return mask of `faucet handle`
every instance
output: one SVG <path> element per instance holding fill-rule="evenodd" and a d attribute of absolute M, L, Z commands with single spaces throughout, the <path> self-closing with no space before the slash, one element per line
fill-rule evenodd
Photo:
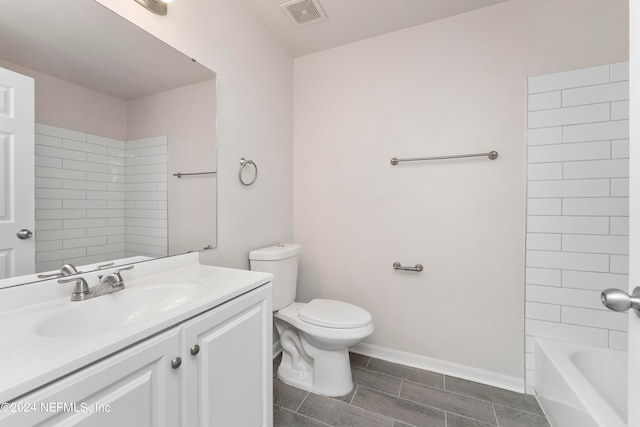
<path fill-rule="evenodd" d="M 120 286 L 124 286 L 123 278 L 122 277 L 120 273 L 123 271 L 128 270 L 132 270 L 134 267 L 134 265 L 129 265 L 129 266 L 116 270 L 114 274 L 119 278 L 119 284 Z"/>
<path fill-rule="evenodd" d="M 76 274 L 78 273 L 77 269 L 71 264 L 64 264 L 62 268 L 61 269 L 61 273 L 65 276 Z"/>
<path fill-rule="evenodd" d="M 75 287 L 71 297 L 71 301 L 83 300 L 89 293 L 89 287 L 85 279 L 81 277 L 76 277 L 72 278 L 64 279 L 59 279 L 57 283 L 63 284 L 75 282 Z"/>
<path fill-rule="evenodd" d="M 57 273 L 45 274 L 38 274 L 37 278 L 38 277 L 40 279 L 45 279 L 57 277 L 62 277 L 65 275 L 61 272 L 55 272 Z"/>
<path fill-rule="evenodd" d="M 130 270 L 134 268 L 134 265 L 130 265 L 119 269 L 114 272 L 103 277 L 99 275 L 100 282 L 100 286 L 107 283 L 111 284 L 112 287 L 121 289 L 124 288 L 124 281 L 120 273 L 126 270 Z"/>
<path fill-rule="evenodd" d="M 114 262 L 107 262 L 109 263 L 102 264 L 97 266 L 93 271 L 98 271 L 105 268 L 110 267 L 114 265 Z"/>
<path fill-rule="evenodd" d="M 117 270 L 116 270 L 114 274 L 120 275 L 120 274 L 122 271 L 131 270 L 135 267 L 134 266 L 133 264 L 126 267 L 121 268 Z"/>
<path fill-rule="evenodd" d="M 64 264 L 59 272 L 54 273 L 50 274 L 39 274 L 37 277 L 40 279 L 44 279 L 58 277 L 62 277 L 71 275 L 76 274 L 78 273 L 77 269 L 71 264 Z"/>

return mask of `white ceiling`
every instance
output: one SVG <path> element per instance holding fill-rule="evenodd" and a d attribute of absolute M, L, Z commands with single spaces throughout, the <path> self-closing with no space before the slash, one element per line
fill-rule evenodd
<path fill-rule="evenodd" d="M 215 73 L 192 61 L 188 57 L 164 43 L 92 0 L 2 0 L 0 19 L 0 59 L 15 64 L 37 71 L 125 100 L 131 99 L 215 78 Z"/>
<path fill-rule="evenodd" d="M 287 0 L 244 0 L 260 21 L 264 23 L 294 56 L 300 56 L 417 25 L 437 20 L 504 2 L 509 0 L 319 0 L 328 17 L 327 20 L 303 27 L 296 28 L 283 12 L 279 5 Z"/>

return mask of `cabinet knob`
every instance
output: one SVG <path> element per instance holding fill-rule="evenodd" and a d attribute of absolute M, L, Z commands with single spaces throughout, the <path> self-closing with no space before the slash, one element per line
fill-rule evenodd
<path fill-rule="evenodd" d="M 190 348 L 190 354 L 194 356 L 198 354 L 200 350 L 200 347 L 197 343 Z"/>
<path fill-rule="evenodd" d="M 174 369 L 178 369 L 181 365 L 182 360 L 181 359 L 180 357 L 175 357 L 171 362 L 171 367 Z"/>

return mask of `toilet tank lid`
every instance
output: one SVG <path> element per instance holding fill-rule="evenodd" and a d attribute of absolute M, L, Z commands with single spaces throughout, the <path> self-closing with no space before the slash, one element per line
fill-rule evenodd
<path fill-rule="evenodd" d="M 249 260 L 264 260 L 269 261 L 286 259 L 299 254 L 301 250 L 301 245 L 294 243 L 283 243 L 280 244 L 250 251 L 249 256 Z"/>

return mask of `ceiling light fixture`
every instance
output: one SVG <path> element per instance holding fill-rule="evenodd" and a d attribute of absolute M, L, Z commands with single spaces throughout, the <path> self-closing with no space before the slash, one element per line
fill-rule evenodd
<path fill-rule="evenodd" d="M 159 15 L 163 15 L 163 16 L 167 14 L 167 3 L 169 3 L 173 0 L 134 0 L 139 4 L 146 8 L 148 10 L 154 13 Z"/>

